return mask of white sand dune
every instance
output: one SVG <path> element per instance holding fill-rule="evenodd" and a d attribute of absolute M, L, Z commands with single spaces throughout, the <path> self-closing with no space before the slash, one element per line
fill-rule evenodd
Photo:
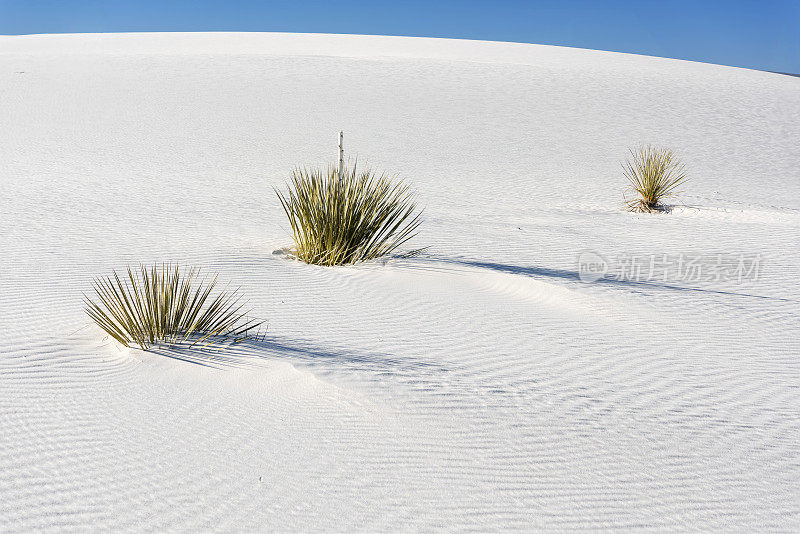
<path fill-rule="evenodd" d="M 659 58 L 534 45 L 386 37 L 267 34 L 128 34 L 0 37 L 0 530 L 399 530 L 594 529 L 787 531 L 800 530 L 800 78 Z M 427 210 L 416 244 L 432 246 L 424 257 L 332 269 L 303 265 L 272 252 L 291 243 L 275 193 L 294 166 L 332 163 L 340 128 L 350 156 L 409 179 Z M 118 347 L 87 321 L 80 298 L 94 277 L 136 262 L 191 263 L 243 287 L 256 315 L 269 319 L 267 339 L 218 354 L 154 354 Z M 585 250 L 607 257 L 762 254 L 758 279 L 580 281 L 576 259 Z M 644 142 L 673 147 L 692 175 L 672 214 L 640 215 L 623 211 L 621 166 L 628 147 Z"/>

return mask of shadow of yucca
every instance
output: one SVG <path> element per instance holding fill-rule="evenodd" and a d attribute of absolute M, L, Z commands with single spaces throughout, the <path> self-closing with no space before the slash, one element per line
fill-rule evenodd
<path fill-rule="evenodd" d="M 444 272 L 448 271 L 452 272 L 454 268 L 462 267 L 482 269 L 509 274 L 542 279 L 557 279 L 574 282 L 589 283 L 622 289 L 633 290 L 661 289 L 679 292 L 712 294 L 786 302 L 797 302 L 791 299 L 709 288 L 684 286 L 651 280 L 642 281 L 631 279 L 607 277 L 601 277 L 590 282 L 583 281 L 579 270 L 575 270 L 552 268 L 540 266 L 523 266 L 462 258 L 457 259 L 437 256 L 415 258 L 411 264 L 402 266 L 403 269 L 413 269 L 428 270 Z"/>
<path fill-rule="evenodd" d="M 444 372 L 449 371 L 445 367 L 427 362 L 419 358 L 406 356 L 400 357 L 392 354 L 357 350 L 344 347 L 324 346 L 305 340 L 292 340 L 276 336 L 261 335 L 239 342 L 229 342 L 225 345 L 205 347 L 205 348 L 181 346 L 153 348 L 149 352 L 191 363 L 218 368 L 234 367 L 239 368 L 253 367 L 261 365 L 267 361 L 285 361 L 323 370 L 327 370 L 335 368 L 337 372 L 350 373 L 366 372 L 374 376 L 405 376 L 425 370 L 429 371 Z"/>

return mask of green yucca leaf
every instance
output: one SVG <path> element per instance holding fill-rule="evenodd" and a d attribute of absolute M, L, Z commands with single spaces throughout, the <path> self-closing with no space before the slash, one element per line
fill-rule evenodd
<path fill-rule="evenodd" d="M 238 290 L 230 292 L 225 289 L 218 292 L 209 305 L 205 305 L 216 287 L 216 277 L 209 281 L 199 278 L 199 271 L 195 269 L 180 269 L 178 265 L 161 264 L 160 270 L 156 264 L 150 268 L 141 265 L 137 271 L 129 267 L 125 278 L 113 272 L 111 276 L 94 279 L 95 301 L 84 295 L 86 313 L 105 331 L 124 346 L 137 345 L 144 351 L 156 344 L 172 347 L 179 343 L 187 342 L 191 346 L 208 341 L 204 346 L 221 341 L 238 342 L 251 337 L 264 322 L 248 318 Z"/>
<path fill-rule="evenodd" d="M 635 211 L 653 212 L 661 208 L 661 200 L 678 193 L 676 188 L 686 181 L 687 177 L 684 165 L 680 162 L 671 150 L 647 145 L 630 150 L 631 157 L 623 165 L 623 174 L 628 179 L 631 189 L 640 197 L 628 202 L 628 206 Z"/>
<path fill-rule="evenodd" d="M 369 260 L 392 253 L 414 236 L 421 222 L 421 211 L 417 213 L 413 195 L 406 184 L 383 175 L 378 176 L 369 171 L 358 172 L 355 166 L 340 176 L 333 167 L 326 171 L 298 169 L 293 173 L 286 194 L 276 190 L 280 202 L 289 220 L 295 244 L 294 255 L 309 264 L 330 265 L 348 264 Z M 424 249 L 408 251 L 402 256 L 413 256 Z"/>

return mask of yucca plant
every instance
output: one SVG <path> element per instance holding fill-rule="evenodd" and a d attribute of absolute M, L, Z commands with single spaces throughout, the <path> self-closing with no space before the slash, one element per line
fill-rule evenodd
<path fill-rule="evenodd" d="M 630 184 L 632 190 L 639 197 L 627 202 L 628 207 L 633 211 L 648 212 L 658 211 L 663 208 L 660 201 L 679 192 L 675 189 L 687 180 L 685 168 L 670 149 L 647 145 L 630 150 L 631 157 L 623 165 L 623 171 Z"/>
<path fill-rule="evenodd" d="M 377 175 L 368 170 L 358 172 L 354 164 L 353 169 L 296 170 L 291 178 L 287 194 L 275 189 L 282 206 L 289 219 L 295 244 L 293 255 L 306 263 L 330 266 L 354 263 L 372 259 L 392 253 L 414 236 L 421 221 L 421 211 L 417 211 L 413 195 L 408 186 L 401 181 L 384 175 Z M 416 255 L 424 249 L 416 249 L 400 254 L 405 257 Z"/>
<path fill-rule="evenodd" d="M 126 276 L 120 277 L 114 270 L 113 275 L 94 279 L 95 300 L 84 295 L 87 314 L 113 338 L 126 347 L 137 344 L 143 351 L 157 344 L 173 348 L 177 343 L 204 347 L 220 341 L 238 342 L 253 336 L 259 326 L 264 322 L 248 318 L 238 291 L 215 291 L 216 278 L 209 280 L 201 278 L 197 269 L 181 269 L 176 265 L 161 264 L 150 267 L 140 266 L 138 271 L 128 267 Z"/>

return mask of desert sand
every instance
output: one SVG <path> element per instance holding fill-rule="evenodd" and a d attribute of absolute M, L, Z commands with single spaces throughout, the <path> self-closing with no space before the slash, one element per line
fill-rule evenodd
<path fill-rule="evenodd" d="M 397 37 L 219 33 L 192 34 L 53 35 L 0 38 L 0 530 L 228 531 L 477 530 L 587 529 L 789 531 L 800 528 L 800 79 L 780 74 L 651 57 L 537 45 Z M 278 252 L 292 244 L 287 222 L 275 194 L 296 166 L 333 164 L 339 129 L 349 158 L 405 178 L 415 189 L 426 219 L 412 245 L 430 247 L 423 256 L 332 268 L 304 265 Z M 120 347 L 89 321 L 81 304 L 94 276 L 141 263 L 178 262 L 215 273 L 248 296 L 254 314 L 269 321 L 265 339 L 221 352 L 148 352 Z M 622 160 L 639 142 L 671 147 L 686 164 L 690 178 L 668 214 L 636 214 L 624 210 Z M 603 263 L 606 277 L 593 282 L 581 279 L 581 256 Z"/>

